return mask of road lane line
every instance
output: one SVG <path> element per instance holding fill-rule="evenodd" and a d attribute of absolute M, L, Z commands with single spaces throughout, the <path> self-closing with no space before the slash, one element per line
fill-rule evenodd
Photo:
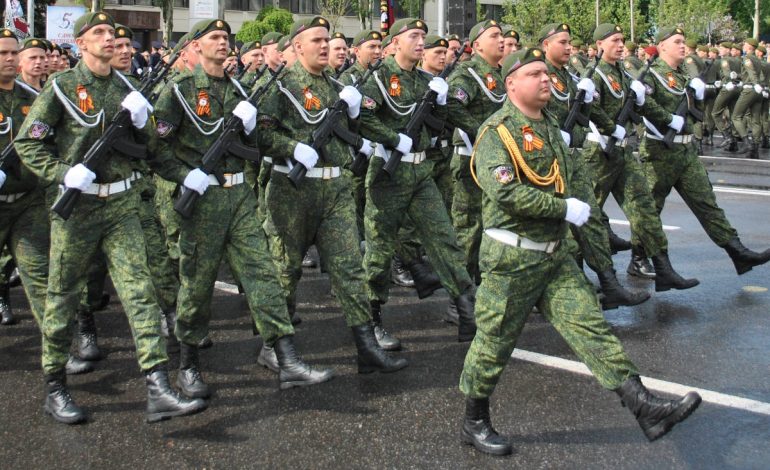
<path fill-rule="evenodd" d="M 770 403 L 768 403 L 709 390 L 642 376 L 643 382 L 648 389 L 671 394 L 683 395 L 690 391 L 694 391 L 700 394 L 703 401 L 717 405 L 764 415 L 770 416 Z M 512 353 L 512 358 L 549 367 L 563 370 L 583 375 L 592 376 L 591 372 L 583 363 L 575 361 L 524 350 L 517 349 Z"/>
<path fill-rule="evenodd" d="M 736 194 L 747 195 L 766 196 L 770 196 L 770 191 L 764 190 L 744 188 L 727 187 L 719 186 L 713 186 L 714 191 L 717 192 Z"/>
<path fill-rule="evenodd" d="M 609 220 L 611 224 L 630 226 L 630 222 L 626 220 L 620 219 L 616 219 L 610 218 Z M 681 227 L 677 226 L 666 225 L 662 225 L 663 229 L 666 230 L 672 231 L 681 229 Z"/>

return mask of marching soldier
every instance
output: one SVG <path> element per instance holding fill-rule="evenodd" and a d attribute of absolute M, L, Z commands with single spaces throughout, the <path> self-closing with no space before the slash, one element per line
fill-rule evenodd
<path fill-rule="evenodd" d="M 713 136 L 716 125 L 713 116 L 713 109 L 716 97 L 719 91 L 715 84 L 718 79 L 720 74 L 718 60 L 712 56 L 708 47 L 704 46 L 698 46 L 699 55 L 704 61 L 705 69 L 703 79 L 706 85 L 706 94 L 704 100 L 704 121 L 702 124 L 704 137 L 703 142 L 706 145 L 713 146 Z"/>
<path fill-rule="evenodd" d="M 716 127 L 725 138 L 720 147 L 732 151 L 737 150 L 737 143 L 735 139 L 734 130 L 731 125 L 730 113 L 738 97 L 741 93 L 742 89 L 738 87 L 739 80 L 740 64 L 731 57 L 730 52 L 733 44 L 729 42 L 723 42 L 719 44 L 720 56 L 715 66 L 719 68 L 719 77 L 714 84 L 719 91 L 714 101 L 712 112 L 712 117 Z"/>
<path fill-rule="evenodd" d="M 265 62 L 265 56 L 262 50 L 262 45 L 260 41 L 250 41 L 243 45 L 240 50 L 240 59 L 241 61 L 247 69 L 246 73 L 242 76 L 242 81 L 250 84 L 256 72 Z"/>
<path fill-rule="evenodd" d="M 505 26 L 503 29 L 504 46 L 503 57 L 506 57 L 519 49 L 519 45 L 520 39 L 519 33 L 514 30 L 511 26 Z"/>
<path fill-rule="evenodd" d="M 742 61 L 741 74 L 742 89 L 736 102 L 731 116 L 733 125 L 739 138 L 743 141 L 737 153 L 752 159 L 758 159 L 759 139 L 762 133 L 761 122 L 762 93 L 763 89 L 761 82 L 764 66 L 760 60 L 753 54 L 758 45 L 757 39 L 749 38 L 743 42 L 743 49 L 745 55 Z M 751 124 L 752 136 L 748 135 L 747 121 Z"/>
<path fill-rule="evenodd" d="M 23 43 L 19 55 L 19 63 L 20 69 L 19 78 L 22 82 L 31 87 L 38 92 L 42 89 L 43 83 L 47 68 L 46 49 L 45 43 L 41 39 L 35 38 L 28 38 Z"/>
<path fill-rule="evenodd" d="M 446 65 L 452 64 L 456 59 L 456 52 L 464 47 L 461 39 L 459 35 L 455 34 L 451 34 L 446 37 L 448 44 L 446 55 Z"/>
<path fill-rule="evenodd" d="M 624 53 L 623 64 L 624 70 L 631 79 L 635 78 L 644 65 L 642 61 L 637 56 L 637 44 L 631 41 L 626 41 L 624 48 Z"/>
<path fill-rule="evenodd" d="M 336 75 L 342 70 L 348 58 L 348 48 L 345 35 L 340 32 L 334 32 L 331 36 L 329 43 L 329 65 L 333 74 Z"/>
<path fill-rule="evenodd" d="M 510 454 L 513 450 L 509 441 L 498 434 L 491 424 L 489 400 L 506 365 L 532 308 L 536 306 L 591 371 L 601 386 L 618 394 L 623 405 L 632 412 L 650 442 L 665 435 L 674 425 L 689 416 L 700 404 L 701 398 L 694 391 L 677 400 L 665 400 L 654 396 L 642 384 L 636 368 L 602 316 L 593 288 L 579 269 L 565 244 L 569 225 L 583 225 L 587 220 L 592 207 L 575 197 L 572 188 L 578 184 L 575 163 L 562 139 L 558 122 L 543 110 L 550 99 L 549 72 L 540 49 L 533 48 L 515 52 L 503 62 L 503 73 L 508 100 L 481 127 L 474 152 L 473 167 L 482 191 L 482 216 L 485 229 L 480 252 L 484 276 L 477 295 L 476 316 L 479 329 L 467 353 L 459 385 L 465 397 L 465 413 L 460 440 L 482 452 L 498 455 Z"/>
<path fill-rule="evenodd" d="M 290 67 L 297 61 L 297 56 L 292 44 L 290 35 L 285 35 L 279 41 L 278 45 L 278 49 L 281 54 L 281 59 L 285 66 L 286 67 Z"/>
<path fill-rule="evenodd" d="M 761 84 L 763 88 L 762 95 L 762 107 L 760 112 L 762 127 L 762 137 L 760 145 L 760 148 L 765 149 L 770 148 L 770 63 L 767 59 L 767 49 L 763 46 L 759 46 L 756 51 L 763 68 L 762 79 Z"/>

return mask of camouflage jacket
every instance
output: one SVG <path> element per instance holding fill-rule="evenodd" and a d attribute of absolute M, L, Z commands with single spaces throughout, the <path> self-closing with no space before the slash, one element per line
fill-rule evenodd
<path fill-rule="evenodd" d="M 753 54 L 749 54 L 743 58 L 741 70 L 741 79 L 744 85 L 753 85 L 762 83 L 763 77 L 763 69 L 762 64 L 759 58 Z"/>
<path fill-rule="evenodd" d="M 654 63 L 644 81 L 647 88 L 647 93 L 644 109 L 642 113 L 658 130 L 661 134 L 665 134 L 673 118 L 673 114 L 681 101 L 689 80 L 686 73 L 682 67 L 672 69 L 665 61 L 658 59 Z M 693 118 L 688 117 L 680 134 L 691 134 L 693 127 Z"/>
<path fill-rule="evenodd" d="M 121 108 L 121 102 L 132 89 L 124 76 L 113 70 L 109 76 L 101 77 L 94 74 L 87 68 L 84 61 L 80 61 L 76 67 L 59 73 L 49 80 L 33 104 L 15 141 L 15 146 L 23 163 L 47 184 L 63 183 L 64 175 L 73 165 L 82 162 L 83 157 L 102 134 L 112 118 Z M 109 183 L 129 178 L 134 170 L 142 169 L 140 162 L 111 149 L 106 156 L 105 163 L 96 168 L 96 183 Z M 128 130 L 129 138 L 141 143 L 147 142 L 150 126 L 146 125 L 141 131 L 131 126 Z"/>
<path fill-rule="evenodd" d="M 507 99 L 504 83 L 499 66 L 491 66 L 480 56 L 474 55 L 470 60 L 459 64 L 448 78 L 449 92 L 447 103 L 447 122 L 454 127 L 463 131 L 469 136 L 470 142 L 474 143 L 479 127 L 487 118 L 501 107 L 503 102 Z M 465 145 L 459 136 L 452 142 L 456 145 Z"/>
<path fill-rule="evenodd" d="M 625 72 L 635 79 L 646 64 L 636 56 L 632 55 L 625 58 L 622 64 Z"/>
<path fill-rule="evenodd" d="M 559 68 L 552 64 L 550 61 L 546 60 L 549 75 L 551 79 L 551 88 L 552 96 L 546 108 L 549 113 L 555 117 L 560 126 L 564 124 L 568 115 L 574 99 L 578 91 L 577 87 L 577 83 L 567 69 L 563 67 Z M 585 135 L 585 129 L 578 124 L 573 128 L 572 147 L 580 147 L 583 142 Z M 581 107 L 581 112 L 590 118 L 591 106 L 583 104 Z"/>
<path fill-rule="evenodd" d="M 346 85 L 356 85 L 366 72 L 366 68 L 364 67 L 357 61 L 351 66 L 342 73 L 338 79 L 342 83 Z"/>
<path fill-rule="evenodd" d="M 706 65 L 704 61 L 694 53 L 685 57 L 683 67 L 687 74 L 688 78 L 692 79 L 700 76 L 705 69 Z"/>
<path fill-rule="evenodd" d="M 0 148 L 4 149 L 16 136 L 37 95 L 36 91 L 29 86 L 21 84 L 16 81 L 12 90 L 0 90 Z M 35 188 L 38 184 L 37 178 L 24 164 L 19 164 L 14 168 L 6 172 L 6 181 L 0 190 L 0 194 L 13 194 L 27 192 Z"/>

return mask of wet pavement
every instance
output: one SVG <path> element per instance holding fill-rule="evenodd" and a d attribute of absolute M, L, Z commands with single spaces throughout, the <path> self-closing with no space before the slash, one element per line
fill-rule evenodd
<path fill-rule="evenodd" d="M 297 328 L 296 343 L 307 362 L 335 368 L 337 375 L 331 383 L 279 392 L 276 376 L 255 363 L 261 341 L 252 335 L 243 297 L 220 289 L 215 292 L 212 326 L 214 347 L 201 353 L 204 375 L 216 392 L 206 412 L 149 426 L 144 423 L 145 388 L 136 364 L 128 326 L 115 296 L 107 309 L 97 314 L 100 343 L 106 355 L 94 373 L 69 378 L 74 397 L 89 412 L 89 424 L 71 427 L 55 423 L 42 413 L 43 389 L 39 367 L 40 337 L 19 287 L 11 295 L 20 324 L 0 328 L 0 461 L 4 468 L 132 467 L 169 466 L 176 468 L 258 467 L 337 468 L 770 468 L 770 416 L 747 409 L 704 402 L 693 416 L 659 441 L 648 443 L 635 421 L 613 393 L 601 389 L 590 376 L 512 359 L 492 400 L 492 420 L 499 431 L 512 439 L 516 453 L 504 458 L 484 456 L 457 441 L 464 404 L 457 383 L 467 345 L 456 343 L 456 329 L 440 320 L 448 298 L 443 291 L 420 302 L 412 289 L 394 288 L 392 301 L 384 307 L 386 327 L 403 340 L 410 367 L 393 375 L 357 375 L 354 346 L 336 300 L 330 295 L 328 277 L 316 269 L 306 270 L 300 286 L 298 311 L 304 320 Z M 691 290 L 656 294 L 643 305 L 606 312 L 607 318 L 644 376 L 770 403 L 770 292 L 770 265 L 737 277 L 728 256 L 710 241 L 679 197 L 672 194 L 663 213 L 673 264 L 683 275 L 700 278 L 701 285 Z M 770 248 L 770 193 L 759 191 L 744 193 L 718 191 L 718 200 L 748 248 Z M 564 342 L 539 315 L 532 315 L 517 346 L 522 350 L 576 360 Z M 653 292 L 653 284 L 625 275 L 629 252 L 616 255 L 615 265 L 622 283 Z M 611 200 L 607 208 L 615 231 L 626 238 L 630 235 L 617 206 Z"/>

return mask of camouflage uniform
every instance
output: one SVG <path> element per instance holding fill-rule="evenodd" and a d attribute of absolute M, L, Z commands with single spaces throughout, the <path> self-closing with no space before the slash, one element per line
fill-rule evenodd
<path fill-rule="evenodd" d="M 738 135 L 745 140 L 748 135 L 747 120 L 750 120 L 752 135 L 756 140 L 762 133 L 760 112 L 762 104 L 762 96 L 754 90 L 754 86 L 762 82 L 762 78 L 763 67 L 758 57 L 752 54 L 744 57 L 741 70 L 741 80 L 743 83 L 743 88 L 735 104 L 732 115 L 732 123 L 735 128 Z"/>
<path fill-rule="evenodd" d="M 722 133 L 725 138 L 730 139 L 733 137 L 733 131 L 729 114 L 731 113 L 736 101 L 742 90 L 738 85 L 733 90 L 728 90 L 726 86 L 729 83 L 737 84 L 739 80 L 738 75 L 740 71 L 740 62 L 736 62 L 734 58 L 730 57 L 721 57 L 715 67 L 719 66 L 721 87 L 714 102 L 712 110 L 712 116 L 716 127 Z"/>

